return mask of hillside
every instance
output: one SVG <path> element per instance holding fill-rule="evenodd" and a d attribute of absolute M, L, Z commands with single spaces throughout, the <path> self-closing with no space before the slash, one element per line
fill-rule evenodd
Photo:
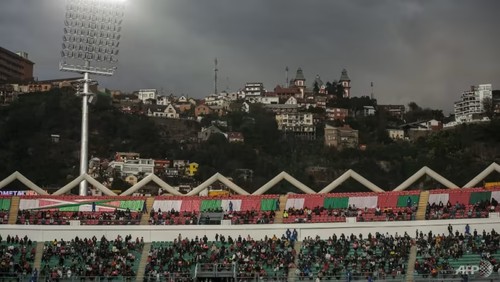
<path fill-rule="evenodd" d="M 495 120 L 487 124 L 461 126 L 454 129 L 439 132 L 413 143 L 406 142 L 394 143 L 382 137 L 383 143 L 375 141 L 369 144 L 365 151 L 349 149 L 340 152 L 333 149 L 324 148 L 322 140 L 306 141 L 283 139 L 278 131 L 273 117 L 258 107 L 253 108 L 250 115 L 238 112 L 230 114 L 226 118 L 233 131 L 241 131 L 246 139 L 244 144 L 229 143 L 221 136 L 215 136 L 202 145 L 192 142 L 201 125 L 193 121 L 176 121 L 124 114 L 112 107 L 108 97 L 100 96 L 95 105 L 91 105 L 89 148 L 92 157 L 108 158 L 118 151 L 135 151 L 146 157 L 158 159 L 186 159 L 200 164 L 198 180 L 205 180 L 216 172 L 232 177 L 240 185 L 251 191 L 268 181 L 281 171 L 285 171 L 317 191 L 349 169 L 353 169 L 383 189 L 393 189 L 423 166 L 427 166 L 460 186 L 464 184 L 493 162 L 500 163 L 500 120 Z M 55 90 L 48 93 L 40 93 L 23 96 L 14 104 L 0 109 L 0 180 L 16 171 L 20 172 L 41 186 L 61 186 L 78 175 L 80 139 L 81 101 L 68 90 Z M 370 126 L 360 126 L 360 135 L 376 135 L 379 125 Z M 253 178 L 244 180 L 240 176 L 241 169 L 253 169 Z M 347 181 L 339 190 L 359 189 L 359 185 L 353 181 Z M 414 188 L 439 186 L 424 178 Z M 281 182 L 272 192 L 288 191 L 290 186 Z M 61 137 L 58 143 L 51 142 L 51 134 L 57 134 Z M 498 180 L 498 174 L 493 174 L 489 179 Z"/>

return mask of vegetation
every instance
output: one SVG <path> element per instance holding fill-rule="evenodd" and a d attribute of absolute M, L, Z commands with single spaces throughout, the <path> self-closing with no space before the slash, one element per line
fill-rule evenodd
<path fill-rule="evenodd" d="M 253 105 L 250 114 L 235 111 L 224 117 L 228 125 L 226 130 L 243 132 L 245 143 L 230 143 L 221 135 L 213 135 L 206 143 L 186 145 L 169 139 L 151 118 L 121 113 L 111 105 L 111 99 L 105 95 L 98 97 L 96 105 L 91 105 L 89 146 L 91 157 L 111 158 L 116 151 L 138 151 L 142 156 L 158 159 L 184 159 L 196 162 L 200 165 L 198 180 L 205 180 L 216 172 L 232 177 L 240 185 L 251 191 L 261 186 L 283 170 L 287 172 L 310 187 L 319 190 L 349 169 L 356 171 L 383 189 L 393 189 L 423 166 L 427 166 L 460 186 L 464 184 L 493 162 L 500 162 L 500 120 L 494 120 L 487 124 L 459 126 L 455 129 L 441 131 L 413 142 L 394 142 L 387 137 L 385 125 L 398 122 L 380 111 L 374 116 L 353 118 L 345 122 L 360 131 L 360 138 L 367 146 L 366 150 L 350 149 L 342 151 L 324 147 L 322 139 L 311 141 L 283 138 L 277 129 L 275 119 L 259 105 Z M 78 175 L 79 162 L 81 112 L 81 100 L 69 90 L 54 90 L 47 93 L 39 93 L 23 96 L 16 102 L 0 109 L 0 180 L 17 170 L 40 186 L 62 186 Z M 407 116 L 409 120 L 418 120 L 422 118 L 442 118 L 442 111 L 419 108 L 416 104 L 411 106 Z M 350 109 L 374 102 L 367 98 L 351 99 Z M 253 178 L 240 178 L 241 169 L 253 170 Z M 283 183 L 272 192 L 286 192 L 290 187 Z M 432 187 L 435 183 L 425 179 L 418 186 Z M 349 181 L 342 189 L 357 187 L 356 183 Z M 59 142 L 55 144 L 51 138 L 52 133 L 60 136 Z M 204 122 L 210 123 L 208 117 Z"/>

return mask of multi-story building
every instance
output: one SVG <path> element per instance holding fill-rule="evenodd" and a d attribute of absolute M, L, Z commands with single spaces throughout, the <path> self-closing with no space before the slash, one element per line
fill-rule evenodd
<path fill-rule="evenodd" d="M 14 87 L 10 84 L 0 84 L 0 105 L 8 104 L 12 102 L 16 99 L 17 95 L 17 92 L 14 91 Z"/>
<path fill-rule="evenodd" d="M 153 159 L 142 159 L 130 159 L 122 161 L 114 161 L 110 162 L 109 166 L 111 167 L 118 173 L 123 177 L 130 175 L 138 175 L 142 173 L 146 175 L 150 174 L 154 172 L 154 167 L 155 167 Z"/>
<path fill-rule="evenodd" d="M 376 111 L 374 107 L 372 106 L 363 106 L 363 116 L 365 116 L 366 117 L 375 115 Z"/>
<path fill-rule="evenodd" d="M 500 90 L 493 90 L 492 93 L 492 100 L 493 106 L 492 104 L 493 110 L 495 115 L 500 115 Z"/>
<path fill-rule="evenodd" d="M 304 112 L 298 112 L 296 113 L 285 113 L 277 114 L 275 117 L 277 124 L 278 130 L 283 132 L 287 135 L 291 134 L 298 137 L 303 137 L 309 139 L 314 139 L 316 131 L 313 120 L 313 114 Z"/>
<path fill-rule="evenodd" d="M 263 84 L 264 83 L 259 82 L 249 82 L 245 84 L 244 91 L 246 99 L 248 97 L 262 96 L 265 92 L 265 90 Z"/>
<path fill-rule="evenodd" d="M 326 116 L 327 120 L 333 121 L 334 120 L 343 121 L 347 118 L 349 114 L 349 110 L 344 108 L 326 108 Z"/>
<path fill-rule="evenodd" d="M 146 112 L 148 116 L 154 117 L 171 118 L 179 118 L 179 114 L 177 110 L 172 104 L 168 104 L 167 106 L 161 105 L 151 105 L 148 107 Z"/>
<path fill-rule="evenodd" d="M 21 52 L 17 54 L 1 47 L 0 48 L 0 83 L 10 82 L 15 83 L 33 81 L 33 69 L 34 63 L 28 60 L 28 54 L 24 52 Z"/>
<path fill-rule="evenodd" d="M 391 116 L 399 119 L 402 120 L 404 119 L 405 111 L 405 106 L 403 105 L 378 105 L 377 107 L 379 111 L 383 111 L 387 113 L 387 114 Z"/>
<path fill-rule="evenodd" d="M 300 98 L 302 95 L 300 90 L 298 87 L 294 86 L 287 87 L 283 87 L 279 85 L 277 85 L 274 89 L 274 94 L 278 96 L 280 100 L 284 100 L 285 101 L 291 97 Z"/>
<path fill-rule="evenodd" d="M 260 103 L 265 104 L 279 104 L 279 97 L 274 93 L 270 92 L 266 92 L 260 99 Z"/>
<path fill-rule="evenodd" d="M 203 116 L 204 115 L 208 115 L 212 113 L 213 111 L 208 105 L 204 104 L 201 104 L 195 107 L 195 117 Z"/>
<path fill-rule="evenodd" d="M 138 92 L 138 99 L 142 101 L 144 103 L 146 103 L 147 100 L 156 100 L 157 96 L 157 90 L 155 89 L 140 89 Z"/>
<path fill-rule="evenodd" d="M 396 128 L 390 128 L 386 130 L 390 139 L 397 141 L 406 139 L 405 138 L 405 133 L 404 129 Z"/>
<path fill-rule="evenodd" d="M 224 109 L 228 109 L 231 102 L 226 96 L 222 95 L 219 95 L 213 94 L 206 97 L 204 102 L 207 106 L 214 107 L 220 107 Z"/>
<path fill-rule="evenodd" d="M 75 77 L 73 78 L 67 78 L 47 80 L 43 80 L 31 81 L 20 83 L 11 83 L 15 91 L 22 93 L 45 92 L 49 91 L 55 88 L 59 88 L 70 87 L 77 88 L 78 82 L 82 77 Z M 93 93 L 97 92 L 98 88 L 98 85 L 91 85 L 89 90 Z"/>
<path fill-rule="evenodd" d="M 492 99 L 492 84 L 481 84 L 477 86 L 471 86 L 471 89 L 468 91 L 464 91 L 461 96 L 461 100 L 454 103 L 455 122 L 460 123 L 471 122 L 477 120 L 481 120 L 480 115 L 486 113 L 482 102 L 486 99 Z"/>
<path fill-rule="evenodd" d="M 246 101 L 253 104 L 254 103 L 259 103 L 267 105 L 272 104 L 279 104 L 280 100 L 278 96 L 273 92 L 267 92 L 262 96 L 248 96 L 245 98 L 245 102 Z"/>
<path fill-rule="evenodd" d="M 350 126 L 346 125 L 342 127 L 334 127 L 330 125 L 326 124 L 324 130 L 325 146 L 334 147 L 340 150 L 347 148 L 357 148 L 359 140 L 358 139 L 358 130 L 353 130 Z"/>

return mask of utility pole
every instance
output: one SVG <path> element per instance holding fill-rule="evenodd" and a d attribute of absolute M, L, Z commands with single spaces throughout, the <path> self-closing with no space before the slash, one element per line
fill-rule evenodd
<path fill-rule="evenodd" d="M 217 83 L 217 79 L 218 67 L 217 69 L 218 63 L 217 58 L 215 58 L 214 63 L 215 67 L 214 68 L 214 94 L 218 94 Z"/>
<path fill-rule="evenodd" d="M 286 66 L 285 71 L 285 80 L 286 78 L 285 83 L 285 88 L 289 87 L 289 82 L 288 73 L 289 69 L 288 66 Z"/>
<path fill-rule="evenodd" d="M 372 101 L 374 98 L 374 94 L 373 87 L 374 89 L 374 84 L 375 83 L 371 82 L 371 95 L 370 96 Z"/>

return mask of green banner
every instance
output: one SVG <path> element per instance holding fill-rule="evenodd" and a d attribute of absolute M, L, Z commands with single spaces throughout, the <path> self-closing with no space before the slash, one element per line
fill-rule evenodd
<path fill-rule="evenodd" d="M 200 211 L 205 211 L 214 210 L 212 211 L 218 210 L 220 209 L 222 205 L 222 201 L 220 200 L 202 200 L 201 204 Z"/>
<path fill-rule="evenodd" d="M 325 198 L 324 201 L 324 208 L 329 209 L 333 208 L 334 209 L 343 208 L 347 208 L 348 206 L 349 198 L 347 197 L 340 197 L 336 198 Z"/>
<path fill-rule="evenodd" d="M 407 207 L 408 205 L 412 206 L 416 204 L 418 205 L 419 199 L 419 195 L 404 195 L 398 197 L 397 207 Z M 410 202 L 409 200 L 410 198 Z"/>
<path fill-rule="evenodd" d="M 276 204 L 277 200 L 275 199 L 261 199 L 261 211 L 267 211 L 276 210 Z"/>
<path fill-rule="evenodd" d="M 79 206 L 80 208 L 79 204 L 78 206 L 73 205 L 69 205 L 67 206 L 59 206 L 59 211 L 64 212 L 78 212 L 79 210 Z"/>
<path fill-rule="evenodd" d="M 486 191 L 482 192 L 475 192 L 471 193 L 469 201 L 469 204 L 473 205 L 480 202 L 484 201 L 488 201 L 488 203 L 491 199 L 491 191 Z"/>
<path fill-rule="evenodd" d="M 132 211 L 141 211 L 143 207 L 144 200 L 128 200 L 126 201 L 120 201 L 120 208 L 123 209 L 129 209 Z"/>
<path fill-rule="evenodd" d="M 0 210 L 9 210 L 10 208 L 11 200 L 7 198 L 3 199 L 0 199 Z"/>

